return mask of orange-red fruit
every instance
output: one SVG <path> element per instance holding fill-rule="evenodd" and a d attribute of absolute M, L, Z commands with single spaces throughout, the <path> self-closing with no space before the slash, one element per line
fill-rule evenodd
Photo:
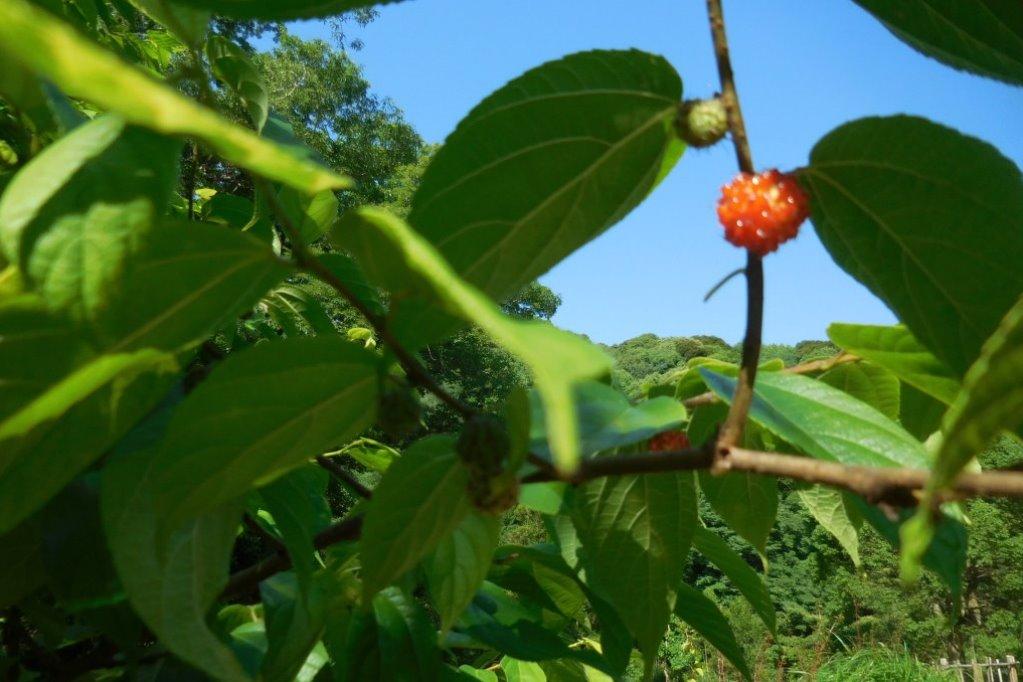
<path fill-rule="evenodd" d="M 686 433 L 681 431 L 668 431 L 656 435 L 650 439 L 649 445 L 650 451 L 676 451 L 686 449 L 690 447 L 690 442 Z"/>
<path fill-rule="evenodd" d="M 762 256 L 774 251 L 782 243 L 796 236 L 800 225 L 809 215 L 809 199 L 794 177 L 772 169 L 759 174 L 741 173 L 722 188 L 722 194 L 717 207 L 718 217 L 725 230 L 725 236 L 728 241 Z"/>

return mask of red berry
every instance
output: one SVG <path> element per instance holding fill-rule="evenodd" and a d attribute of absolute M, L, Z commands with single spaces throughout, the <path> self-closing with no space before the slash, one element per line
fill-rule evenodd
<path fill-rule="evenodd" d="M 668 431 L 656 435 L 649 440 L 649 449 L 652 451 L 676 451 L 686 449 L 690 447 L 690 442 L 686 433 L 682 431 Z"/>
<path fill-rule="evenodd" d="M 810 215 L 808 198 L 794 177 L 772 169 L 757 175 L 742 172 L 722 188 L 722 194 L 717 207 L 718 217 L 725 230 L 725 236 L 728 241 L 762 256 L 774 251 L 782 243 L 796 236 L 800 225 Z"/>

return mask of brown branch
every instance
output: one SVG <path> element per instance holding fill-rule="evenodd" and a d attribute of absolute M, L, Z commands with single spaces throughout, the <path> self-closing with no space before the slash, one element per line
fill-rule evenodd
<path fill-rule="evenodd" d="M 748 251 L 745 272 L 747 284 L 747 319 L 740 370 L 736 387 L 728 414 L 719 434 L 719 443 L 725 447 L 733 445 L 740 441 L 752 399 L 761 346 L 764 288 L 762 258 Z M 707 8 L 721 89 L 721 99 L 726 109 L 729 127 L 739 169 L 743 172 L 751 173 L 755 172 L 731 63 L 721 0 L 707 0 Z"/>
<path fill-rule="evenodd" d="M 473 416 L 476 411 L 446 391 L 414 356 L 391 334 L 385 319 L 372 311 L 328 268 L 309 250 L 298 230 L 284 210 L 269 184 L 261 178 L 253 176 L 254 183 L 264 195 L 274 214 L 290 241 L 296 264 L 304 271 L 317 277 L 341 294 L 374 328 L 386 345 L 399 361 L 410 381 L 433 394 L 463 417 Z"/>
<path fill-rule="evenodd" d="M 543 469 L 524 478 L 523 484 L 559 480 L 574 484 L 609 476 L 647 474 L 694 470 L 742 471 L 824 485 L 856 493 L 873 503 L 886 503 L 897 506 L 915 506 L 930 477 L 929 471 L 922 469 L 853 466 L 796 455 L 757 451 L 734 447 L 728 448 L 724 457 L 715 462 L 713 446 L 675 451 L 653 452 L 640 454 L 602 457 L 584 461 L 575 473 L 563 476 L 553 469 Z M 941 501 L 971 497 L 1023 497 L 1023 473 L 1002 471 L 988 471 L 977 473 L 963 473 L 951 485 Z"/>
<path fill-rule="evenodd" d="M 233 574 L 229 579 L 219 598 L 225 601 L 242 597 L 254 591 L 262 581 L 278 573 L 288 570 L 292 565 L 292 558 L 285 552 L 279 552 L 256 564 Z M 314 547 L 319 550 L 341 542 L 357 540 L 361 536 L 362 519 L 359 515 L 333 524 L 316 535 L 314 539 Z"/>
<path fill-rule="evenodd" d="M 254 518 L 246 512 L 243 516 L 243 525 L 250 531 L 259 537 L 272 549 L 277 552 L 281 552 L 285 551 L 285 547 L 282 541 L 264 527 Z"/>
<path fill-rule="evenodd" d="M 331 458 L 322 455 L 315 458 L 318 465 L 329 472 L 341 482 L 347 488 L 360 497 L 367 499 L 372 498 L 372 491 L 356 479 L 354 475 Z"/>

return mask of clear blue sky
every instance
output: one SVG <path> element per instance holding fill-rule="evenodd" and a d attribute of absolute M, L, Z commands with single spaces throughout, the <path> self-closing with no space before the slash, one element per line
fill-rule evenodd
<path fill-rule="evenodd" d="M 850 0 L 772 3 L 747 0 L 725 0 L 733 61 L 757 167 L 792 168 L 804 164 L 815 141 L 842 122 L 863 116 L 900 113 L 921 115 L 993 143 L 1018 164 L 1023 160 L 1023 90 L 954 71 L 909 49 Z M 376 22 L 351 32 L 366 44 L 355 56 L 378 94 L 392 98 L 426 140 L 440 142 L 477 101 L 529 68 L 576 51 L 595 48 L 637 48 L 666 56 L 682 75 L 686 97 L 707 96 L 718 88 L 703 0 L 557 0 L 518 2 L 491 0 L 414 0 L 383 7 Z M 744 290 L 737 279 L 705 305 L 701 296 L 720 276 L 743 264 L 743 255 L 724 241 L 713 210 L 719 186 L 736 172 L 731 145 L 723 144 L 707 151 L 688 150 L 672 174 L 634 213 L 540 279 L 564 298 L 555 323 L 609 344 L 649 331 L 661 335 L 716 334 L 734 343 L 743 333 Z M 799 237 L 766 260 L 765 341 L 792 343 L 807 338 L 822 338 L 829 321 L 888 323 L 894 319 L 888 309 L 833 263 L 807 222 Z M 293 28 L 302 37 L 330 35 L 323 25 L 311 21 Z"/>

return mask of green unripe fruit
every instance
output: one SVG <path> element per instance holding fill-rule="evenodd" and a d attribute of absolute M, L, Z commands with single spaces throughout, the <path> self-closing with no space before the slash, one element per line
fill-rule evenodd
<path fill-rule="evenodd" d="M 727 110 L 720 96 L 705 100 L 687 100 L 681 105 L 678 123 L 678 127 L 681 137 L 692 147 L 700 148 L 712 146 L 724 137 L 728 130 L 728 121 Z"/>
<path fill-rule="evenodd" d="M 377 426 L 389 435 L 398 437 L 408 434 L 420 425 L 421 409 L 420 401 L 414 389 L 405 385 L 392 386 L 385 387 L 380 397 L 377 421 Z"/>
<path fill-rule="evenodd" d="M 493 415 L 481 414 L 470 418 L 465 424 L 456 445 L 456 452 L 471 472 L 487 477 L 495 476 L 501 473 L 503 465 L 510 453 L 511 443 L 505 423 Z"/>

